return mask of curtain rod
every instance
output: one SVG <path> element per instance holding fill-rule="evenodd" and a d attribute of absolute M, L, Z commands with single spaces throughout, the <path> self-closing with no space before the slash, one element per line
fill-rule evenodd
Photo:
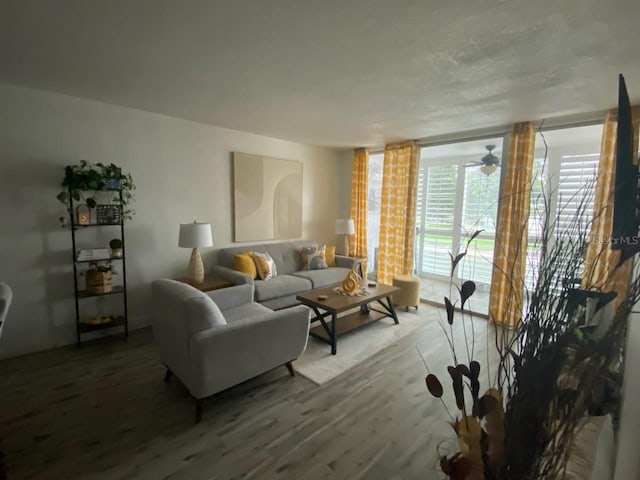
<path fill-rule="evenodd" d="M 513 124 L 483 129 L 478 129 L 429 137 L 425 137 L 414 140 L 416 144 L 422 147 L 443 145 L 453 143 L 479 140 L 493 136 L 503 136 L 511 132 Z M 542 131 L 554 130 L 568 128 L 587 126 L 602 123 L 606 116 L 608 110 L 604 110 L 582 114 L 565 116 L 546 119 L 541 119 L 532 121 L 538 130 L 542 126 Z M 385 145 L 366 148 L 368 152 L 374 154 L 384 152 Z M 394 145 L 400 142 L 391 142 Z"/>

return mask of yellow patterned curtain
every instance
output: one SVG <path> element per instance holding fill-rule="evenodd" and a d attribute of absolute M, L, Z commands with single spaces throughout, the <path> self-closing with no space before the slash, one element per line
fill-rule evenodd
<path fill-rule="evenodd" d="M 368 151 L 364 148 L 355 149 L 352 170 L 351 196 L 350 217 L 354 220 L 355 228 L 355 233 L 350 242 L 349 255 L 357 257 L 367 257 L 367 222 L 368 208 L 367 204 L 368 192 Z"/>
<path fill-rule="evenodd" d="M 603 124 L 603 131 L 600 150 L 600 157 L 594 197 L 594 209 L 589 242 L 585 258 L 585 271 L 583 277 L 582 287 L 588 289 L 594 288 L 604 291 L 613 291 L 617 293 L 616 302 L 618 306 L 624 299 L 628 288 L 630 275 L 633 265 L 633 261 L 627 261 L 620 267 L 616 269 L 620 256 L 620 250 L 613 250 L 608 247 L 612 232 L 613 216 L 613 194 L 615 186 L 616 145 L 617 123 L 617 110 L 610 110 Z M 638 128 L 640 120 L 640 107 L 634 107 L 633 112 L 634 146 L 634 158 L 638 158 Z"/>
<path fill-rule="evenodd" d="M 489 309 L 490 319 L 495 323 L 512 326 L 516 325 L 521 321 L 524 304 L 524 293 L 530 196 L 535 142 L 535 130 L 530 122 L 514 125 L 510 141 L 508 158 L 505 166 L 506 170 L 500 199 L 494 255 L 494 261 Z"/>
<path fill-rule="evenodd" d="M 413 141 L 405 144 L 385 147 L 381 201 L 381 209 L 377 280 L 384 284 L 391 284 L 393 276 L 412 273 L 415 235 L 416 195 L 419 155 L 419 148 Z"/>

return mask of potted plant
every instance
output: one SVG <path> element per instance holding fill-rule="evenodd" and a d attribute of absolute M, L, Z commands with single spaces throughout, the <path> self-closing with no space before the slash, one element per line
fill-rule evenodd
<path fill-rule="evenodd" d="M 86 272 L 86 289 L 89 294 L 99 294 L 110 293 L 113 289 L 113 284 L 112 282 L 114 273 L 113 266 L 109 263 L 100 265 L 92 262 L 89 268 Z"/>
<path fill-rule="evenodd" d="M 109 246 L 111 250 L 111 256 L 114 258 L 122 258 L 123 254 L 123 245 L 122 240 L 118 238 L 114 238 L 109 242 Z"/>
<path fill-rule="evenodd" d="M 98 163 L 92 164 L 82 159 L 79 165 L 69 165 L 65 167 L 65 174 L 61 184 L 63 190 L 58 193 L 56 197 L 60 202 L 66 205 L 68 211 L 71 216 L 75 213 L 71 211 L 71 201 L 79 203 L 82 199 L 91 210 L 97 206 L 96 192 L 115 193 L 110 201 L 121 206 L 122 216 L 125 220 L 131 220 L 136 212 L 130 207 L 134 199 L 135 186 L 132 176 L 127 173 L 123 173 L 121 168 L 112 163 L 108 164 Z M 67 223 L 68 218 L 62 216 L 58 219 L 64 227 Z"/>
<path fill-rule="evenodd" d="M 640 300 L 640 276 L 637 270 L 627 273 L 630 282 L 619 299 L 617 292 L 603 291 L 594 277 L 595 265 L 585 265 L 584 252 L 591 233 L 583 225 L 591 225 L 592 207 L 584 199 L 593 198 L 593 184 L 587 183 L 576 191 L 576 210 L 562 227 L 572 235 L 556 235 L 555 230 L 559 217 L 552 216 L 549 209 L 549 193 L 545 192 L 541 240 L 539 244 L 540 258 L 532 290 L 526 292 L 527 303 L 518 324 L 506 327 L 495 323 L 488 330 L 486 361 L 482 367 L 475 346 L 476 338 L 468 301 L 476 289 L 475 283 L 467 279 L 458 288 L 454 283 L 456 268 L 467 254 L 470 242 L 481 232 L 473 233 L 464 252 L 451 256 L 451 290 L 458 289 L 459 300 L 444 297 L 447 324 L 440 322 L 453 360 L 445 371 L 431 372 L 423 356 L 427 372 L 425 383 L 430 394 L 441 401 L 459 443 L 451 454 L 440 457 L 440 467 L 448 479 L 456 480 L 567 479 L 569 459 L 575 454 L 576 436 L 590 416 L 609 414 L 619 420 L 625 348 L 629 315 Z M 586 305 L 595 292 L 604 305 L 617 299 L 611 309 L 602 308 L 600 325 L 585 324 Z M 581 271 L 583 288 L 568 287 L 565 281 L 577 275 Z M 609 278 L 613 278 L 616 270 L 625 268 L 622 262 L 613 265 Z M 454 325 L 461 330 L 463 343 L 454 332 Z M 443 394 L 447 385 L 451 385 L 453 396 Z M 608 249 L 609 245 L 603 242 L 601 249 Z"/>

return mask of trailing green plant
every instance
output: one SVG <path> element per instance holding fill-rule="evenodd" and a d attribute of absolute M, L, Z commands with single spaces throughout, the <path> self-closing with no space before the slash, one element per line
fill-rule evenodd
<path fill-rule="evenodd" d="M 117 275 L 117 273 L 113 266 L 110 262 L 104 263 L 91 262 L 87 271 L 97 271 L 103 273 L 111 272 L 115 275 Z"/>
<path fill-rule="evenodd" d="M 92 164 L 82 159 L 79 165 L 69 165 L 65 167 L 65 173 L 61 185 L 63 189 L 55 197 L 62 203 L 66 205 L 69 216 L 75 214 L 71 210 L 71 201 L 78 202 L 84 201 L 91 210 L 97 206 L 96 192 L 112 192 L 116 193 L 110 201 L 121 206 L 123 219 L 131 220 L 135 213 L 131 205 L 135 198 L 135 186 L 131 174 L 123 173 L 122 169 L 113 163 L 107 164 L 100 163 Z M 66 225 L 68 218 L 62 216 L 58 218 L 62 225 Z"/>

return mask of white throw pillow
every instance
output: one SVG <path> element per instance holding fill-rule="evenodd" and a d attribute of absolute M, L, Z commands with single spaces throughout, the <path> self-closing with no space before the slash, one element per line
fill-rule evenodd
<path fill-rule="evenodd" d="M 275 277 L 277 274 L 277 269 L 275 263 L 269 253 L 265 252 L 265 253 L 254 252 L 253 257 L 256 264 L 257 274 L 258 272 L 258 278 L 265 281 Z"/>

